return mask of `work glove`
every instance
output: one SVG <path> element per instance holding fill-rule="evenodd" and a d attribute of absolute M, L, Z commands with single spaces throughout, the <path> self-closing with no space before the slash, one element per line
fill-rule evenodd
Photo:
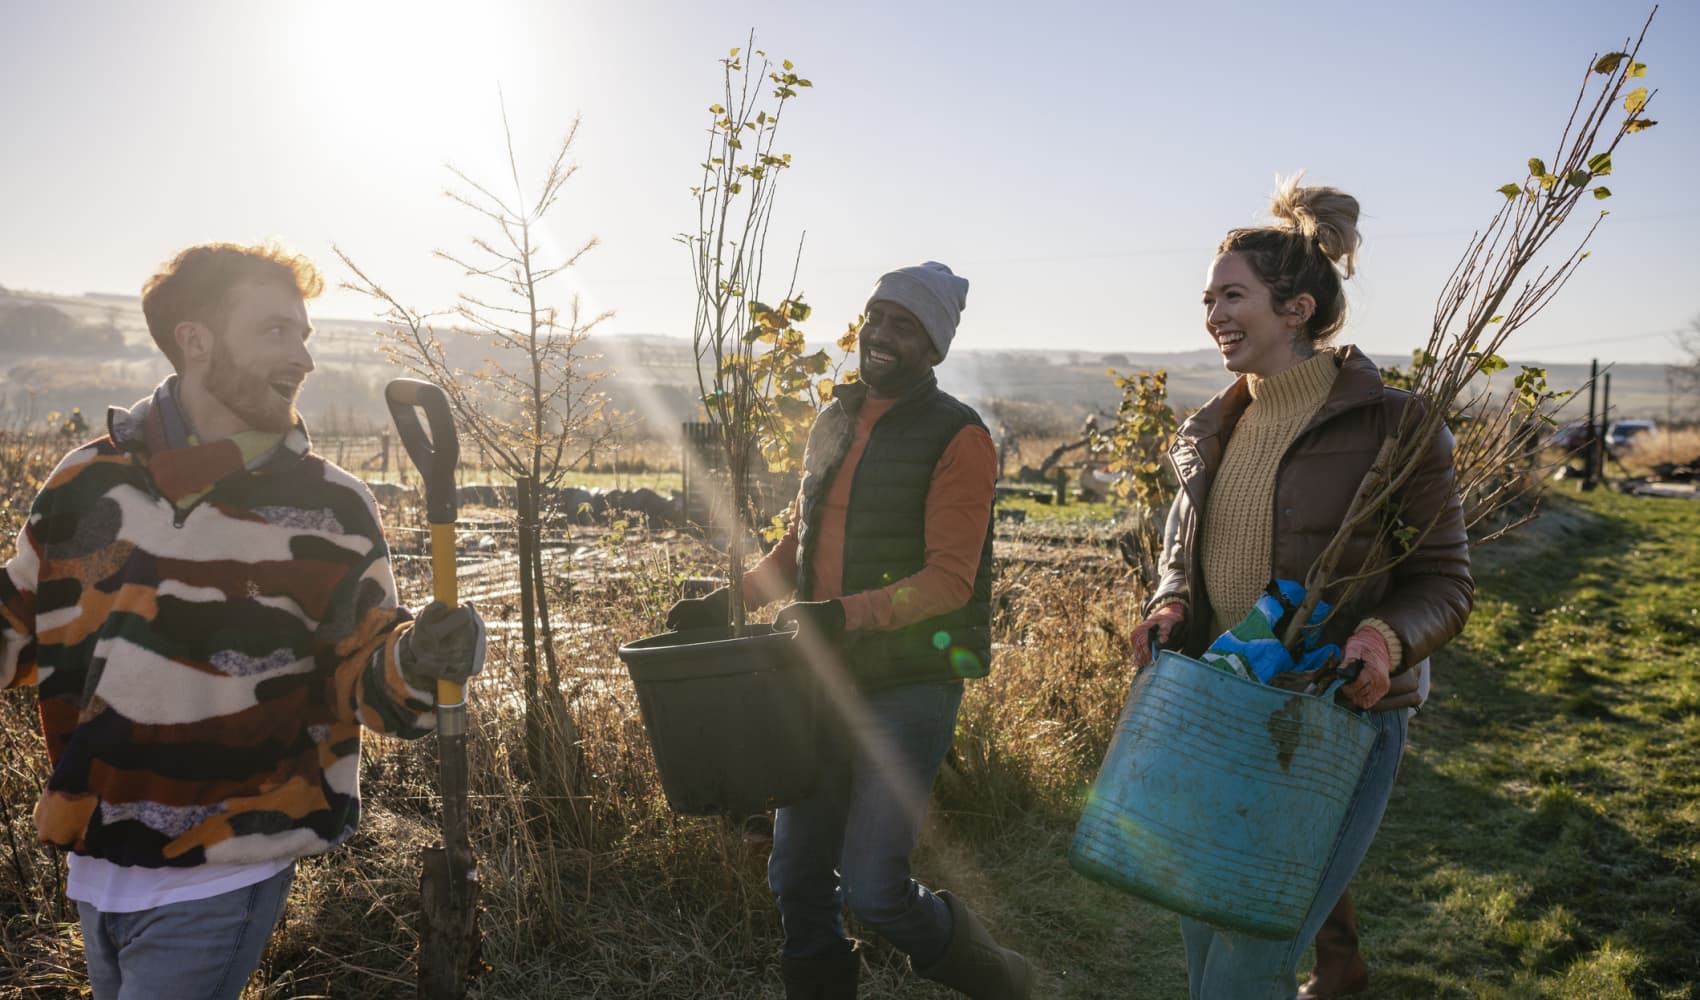
<path fill-rule="evenodd" d="M 1359 626 L 1342 647 L 1342 662 L 1349 667 L 1355 661 L 1362 661 L 1363 667 L 1356 679 L 1343 686 L 1340 691 L 1354 704 L 1363 709 L 1371 708 L 1386 695 L 1390 687 L 1391 655 L 1385 638 L 1378 629 L 1370 625 Z"/>
<path fill-rule="evenodd" d="M 486 644 L 484 623 L 474 608 L 468 605 L 452 608 L 440 600 L 433 600 L 421 611 L 398 641 L 398 657 L 403 677 L 416 687 L 429 687 L 439 680 L 461 683 L 483 670 Z"/>
<path fill-rule="evenodd" d="M 1185 620 L 1185 606 L 1179 603 L 1170 603 L 1159 607 L 1133 629 L 1130 635 L 1135 671 L 1148 666 L 1152 660 L 1152 637 L 1154 633 L 1159 644 L 1167 644 Z"/>
<path fill-rule="evenodd" d="M 730 622 L 730 587 L 722 587 L 702 597 L 682 599 L 671 606 L 666 615 L 665 622 L 667 629 L 674 631 L 723 627 Z"/>
<path fill-rule="evenodd" d="M 843 603 L 838 600 L 821 601 L 792 603 L 780 610 L 774 621 L 775 630 L 794 628 L 801 632 L 806 630 L 825 639 L 837 640 L 845 632 L 846 616 Z"/>

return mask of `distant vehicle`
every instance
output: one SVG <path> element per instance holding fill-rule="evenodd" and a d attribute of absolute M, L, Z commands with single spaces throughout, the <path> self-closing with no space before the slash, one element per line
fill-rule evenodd
<path fill-rule="evenodd" d="M 1587 423 L 1573 423 L 1560 428 L 1551 435 L 1545 447 L 1560 449 L 1567 452 L 1573 451 L 1583 446 L 1588 440 L 1589 429 Z"/>
<path fill-rule="evenodd" d="M 1652 420 L 1619 420 L 1609 425 L 1605 437 L 1606 446 L 1612 453 L 1626 451 L 1637 437 L 1653 432 L 1657 427 Z"/>

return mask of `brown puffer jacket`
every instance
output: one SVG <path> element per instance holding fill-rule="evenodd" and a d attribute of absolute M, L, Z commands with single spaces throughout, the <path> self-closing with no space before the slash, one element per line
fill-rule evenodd
<path fill-rule="evenodd" d="M 1275 578 L 1301 581 L 1334 534 L 1383 441 L 1413 398 L 1406 392 L 1385 387 L 1373 362 L 1353 346 L 1334 349 L 1340 370 L 1326 401 L 1291 445 L 1279 464 L 1272 515 L 1275 519 L 1270 566 Z M 1443 429 L 1401 494 L 1400 521 L 1409 525 L 1432 525 L 1407 558 L 1370 581 L 1331 620 L 1325 640 L 1342 643 L 1366 616 L 1385 621 L 1401 639 L 1402 661 L 1394 665 L 1394 692 L 1414 686 L 1415 676 L 1401 678 L 1461 631 L 1474 603 L 1468 546 L 1452 459 L 1453 437 Z M 1240 378 L 1183 423 L 1169 452 L 1181 486 L 1169 518 L 1169 541 L 1162 560 L 1159 584 L 1147 610 L 1180 597 L 1188 606 L 1183 652 L 1196 656 L 1211 643 L 1204 603 L 1199 535 L 1202 510 L 1234 425 L 1251 401 L 1245 378 Z M 1357 566 L 1374 538 L 1367 527 L 1355 535 L 1340 566 Z"/>

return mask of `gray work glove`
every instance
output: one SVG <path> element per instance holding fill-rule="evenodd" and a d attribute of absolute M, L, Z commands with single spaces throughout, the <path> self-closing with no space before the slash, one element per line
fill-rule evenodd
<path fill-rule="evenodd" d="M 677 631 L 725 627 L 730 621 L 730 587 L 722 587 L 700 598 L 685 598 L 673 604 L 666 614 L 665 623 L 668 630 Z"/>
<path fill-rule="evenodd" d="M 843 603 L 837 599 L 811 602 L 798 602 L 787 605 L 774 618 L 774 628 L 779 629 L 795 628 L 799 631 L 808 630 L 830 641 L 835 641 L 843 635 L 846 625 L 846 613 Z"/>
<path fill-rule="evenodd" d="M 438 680 L 461 683 L 483 670 L 486 644 L 484 622 L 471 605 L 452 608 L 440 600 L 434 600 L 424 608 L 398 642 L 398 658 L 403 676 L 417 687 L 430 687 Z"/>

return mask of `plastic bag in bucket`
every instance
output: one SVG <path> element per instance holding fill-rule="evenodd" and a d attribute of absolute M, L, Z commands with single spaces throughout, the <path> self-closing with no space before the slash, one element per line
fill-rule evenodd
<path fill-rule="evenodd" d="M 1320 697 L 1272 688 L 1166 650 L 1136 675 L 1099 774 L 1090 793 L 1069 854 L 1076 871 L 1164 907 L 1231 931 L 1277 939 L 1295 936 L 1313 899 L 1378 730 L 1365 716 L 1332 703 L 1333 689 Z"/>

